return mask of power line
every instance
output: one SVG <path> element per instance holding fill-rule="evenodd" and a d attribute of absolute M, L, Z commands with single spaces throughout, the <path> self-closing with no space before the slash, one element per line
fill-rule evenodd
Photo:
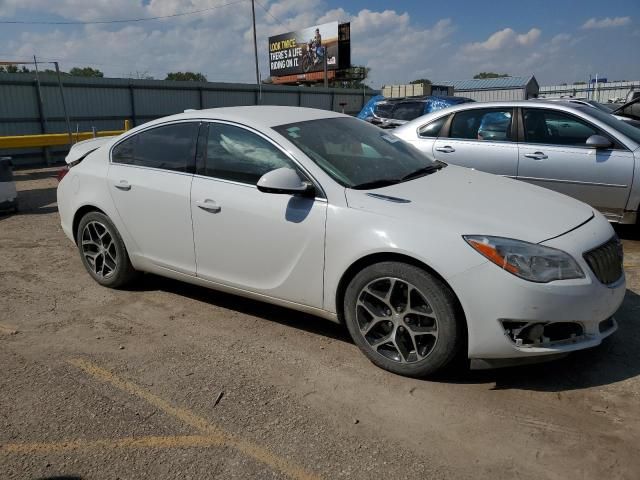
<path fill-rule="evenodd" d="M 240 3 L 247 1 L 248 0 L 237 0 L 209 7 L 204 9 L 186 12 L 182 12 L 169 15 L 150 17 L 127 19 L 106 20 L 98 21 L 32 21 L 10 20 L 0 20 L 0 24 L 54 25 L 85 25 L 108 24 L 112 24 L 129 23 L 149 21 L 199 14 L 211 11 L 215 9 Z"/>
<path fill-rule="evenodd" d="M 266 13 L 282 25 L 285 26 L 286 26 L 284 22 L 283 22 L 269 11 L 268 9 L 257 0 L 255 0 L 255 3 L 259 5 Z"/>

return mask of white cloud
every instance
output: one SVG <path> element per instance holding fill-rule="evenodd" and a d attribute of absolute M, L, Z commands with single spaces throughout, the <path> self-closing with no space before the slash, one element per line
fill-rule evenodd
<path fill-rule="evenodd" d="M 528 46 L 533 44 L 537 41 L 541 34 L 541 30 L 537 28 L 531 28 L 527 33 L 519 34 L 511 28 L 506 28 L 492 34 L 488 39 L 483 42 L 475 42 L 463 46 L 463 50 L 467 53 L 473 53 L 490 52 L 512 47 L 517 45 L 524 46 Z"/>
<path fill-rule="evenodd" d="M 624 17 L 608 17 L 600 19 L 592 18 L 588 20 L 583 24 L 581 28 L 586 29 L 594 29 L 611 28 L 625 26 L 631 24 L 631 19 L 628 15 Z"/>
<path fill-rule="evenodd" d="M 329 9 L 326 0 L 259 0 L 269 13 L 256 4 L 259 58 L 262 76 L 268 77 L 267 36 L 331 21 L 351 21 L 352 64 L 371 67 L 370 84 L 376 88 L 388 83 L 404 83 L 417 78 L 429 78 L 435 81 L 468 78 L 481 71 L 496 71 L 519 75 L 534 74 L 543 81 L 571 81 L 584 78 L 585 72 L 606 71 L 609 76 L 627 77 L 631 63 L 622 61 L 610 52 L 619 50 L 619 45 L 599 41 L 600 32 L 591 29 L 631 22 L 630 17 L 621 17 L 589 20 L 583 30 L 562 32 L 546 38 L 539 27 L 519 32 L 511 28 L 503 28 L 486 37 L 462 44 L 456 36 L 456 26 L 450 18 L 434 19 L 432 23 L 418 25 L 408 12 L 390 9 L 376 10 L 372 8 L 349 11 L 350 2 L 343 2 L 344 7 Z M 253 62 L 253 41 L 249 1 L 211 10 L 206 13 L 131 24 L 35 27 L 23 26 L 4 26 L 0 31 L 0 51 L 14 58 L 28 58 L 35 53 L 42 59 L 59 60 L 64 69 L 86 65 L 98 67 L 108 76 L 121 76 L 143 71 L 162 79 L 168 71 L 187 70 L 203 72 L 211 81 L 251 82 L 255 80 Z M 64 19 L 85 21 L 166 15 L 208 8 L 225 2 L 217 0 L 51 0 L 0 0 L 0 16 L 19 19 L 60 17 Z M 632 42 L 632 32 L 628 32 L 627 42 Z"/>

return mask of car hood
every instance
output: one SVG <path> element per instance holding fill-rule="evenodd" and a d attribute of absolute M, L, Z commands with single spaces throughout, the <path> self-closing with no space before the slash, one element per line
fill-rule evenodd
<path fill-rule="evenodd" d="M 440 228 L 449 229 L 458 234 L 476 234 L 498 236 L 538 243 L 563 234 L 590 220 L 595 215 L 591 207 L 567 196 L 522 182 L 461 167 L 449 165 L 435 173 L 407 182 L 373 190 L 361 190 L 345 189 L 349 207 L 368 211 L 414 224 L 418 222 L 436 225 Z"/>

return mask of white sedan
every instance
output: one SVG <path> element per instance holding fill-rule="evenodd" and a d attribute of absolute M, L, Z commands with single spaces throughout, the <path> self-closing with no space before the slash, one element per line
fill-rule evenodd
<path fill-rule="evenodd" d="M 596 345 L 618 328 L 613 316 L 626 294 L 621 245 L 607 219 L 588 205 L 551 191 L 485 173 L 433 161 L 403 141 L 374 126 L 342 114 L 312 109 L 258 106 L 191 111 L 149 122 L 114 138 L 85 141 L 73 147 L 67 159 L 69 166 L 58 187 L 58 203 L 63 231 L 76 244 L 88 274 L 105 287 L 120 288 L 135 278 L 137 272 L 149 272 L 293 308 L 346 324 L 353 339 L 367 357 L 378 366 L 403 375 L 426 376 L 446 366 L 463 349 L 476 366 L 494 366 L 547 359 Z"/>

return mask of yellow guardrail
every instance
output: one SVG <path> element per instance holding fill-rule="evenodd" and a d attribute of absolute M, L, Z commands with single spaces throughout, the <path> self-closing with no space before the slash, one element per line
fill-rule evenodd
<path fill-rule="evenodd" d="M 0 137 L 0 149 L 12 149 L 31 148 L 55 146 L 62 146 L 69 145 L 70 141 L 70 137 L 68 133 L 61 133 L 57 134 L 46 134 L 30 135 L 10 136 Z M 78 132 L 70 134 L 72 143 L 76 143 L 80 141 L 87 140 L 96 137 L 114 136 L 122 134 L 130 128 L 129 120 L 125 120 L 124 130 L 103 131 L 95 132 Z"/>

